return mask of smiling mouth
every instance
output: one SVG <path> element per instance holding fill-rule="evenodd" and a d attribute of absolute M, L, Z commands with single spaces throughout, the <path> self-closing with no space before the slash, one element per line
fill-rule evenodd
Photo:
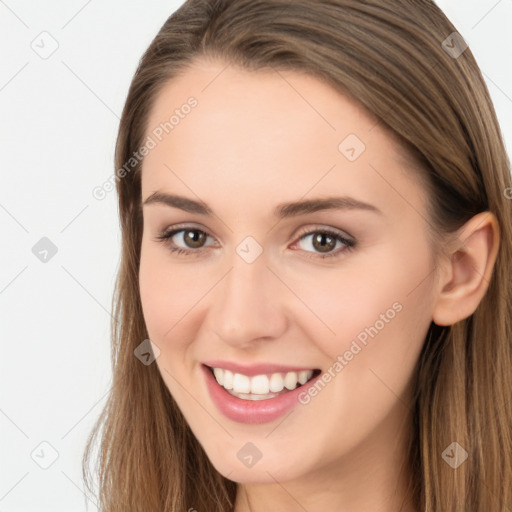
<path fill-rule="evenodd" d="M 303 370 L 295 372 L 279 372 L 268 374 L 255 375 L 251 377 L 240 373 L 235 373 L 222 368 L 212 367 L 205 365 L 214 377 L 217 383 L 232 395 L 238 398 L 246 400 L 267 400 L 285 394 L 306 384 L 321 373 L 320 369 Z"/>

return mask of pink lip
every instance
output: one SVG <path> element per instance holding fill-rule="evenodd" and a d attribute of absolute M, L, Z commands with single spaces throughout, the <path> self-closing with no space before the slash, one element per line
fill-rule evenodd
<path fill-rule="evenodd" d="M 265 363 L 247 366 L 232 362 L 219 360 L 215 360 L 213 361 L 206 361 L 202 363 L 212 368 L 220 368 L 228 370 L 234 373 L 239 373 L 250 377 L 258 375 L 277 373 L 297 372 L 304 370 L 314 369 L 310 367 L 294 367 L 282 365 L 268 364 Z"/>
<path fill-rule="evenodd" d="M 203 364 L 201 367 L 206 379 L 206 384 L 213 402 L 221 412 L 228 418 L 236 422 L 251 424 L 258 424 L 270 422 L 275 420 L 282 416 L 299 403 L 299 394 L 303 392 L 321 376 L 321 373 L 302 386 L 297 387 L 296 389 L 270 399 L 253 401 L 241 399 L 232 395 L 221 386 L 217 382 L 210 369 Z M 277 370 L 275 370 L 269 373 L 273 373 Z M 258 367 L 250 367 L 253 369 Z M 224 367 L 220 365 L 218 367 Z"/>

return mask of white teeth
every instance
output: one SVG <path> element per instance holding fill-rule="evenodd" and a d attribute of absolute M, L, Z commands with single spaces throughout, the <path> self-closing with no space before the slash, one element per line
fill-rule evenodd
<path fill-rule="evenodd" d="M 279 373 L 275 373 L 271 375 L 270 382 L 270 391 L 275 392 L 279 392 L 283 390 L 284 386 L 284 381 L 282 375 Z"/>
<path fill-rule="evenodd" d="M 214 368 L 214 374 L 217 381 L 220 385 L 223 385 L 224 379 L 224 372 L 222 369 L 218 368 Z"/>
<path fill-rule="evenodd" d="M 264 375 L 259 375 L 251 378 L 251 394 L 268 394 L 270 389 L 269 383 L 269 379 Z"/>
<path fill-rule="evenodd" d="M 219 368 L 212 368 L 216 381 L 227 390 L 232 390 L 231 394 L 244 395 L 239 398 L 250 399 L 260 399 L 273 397 L 275 393 L 280 393 L 283 389 L 292 390 L 310 380 L 313 374 L 313 370 L 304 370 L 297 372 L 279 373 L 275 373 L 268 375 L 259 375 L 251 377 Z M 255 397 L 251 397 L 251 395 L 260 395 L 262 398 Z M 274 393 L 270 397 L 269 393 Z"/>
<path fill-rule="evenodd" d="M 274 393 L 264 394 L 266 395 L 251 394 L 237 393 L 231 390 L 228 390 L 228 393 L 241 399 L 252 401 L 266 400 L 267 399 L 273 398 L 279 394 Z"/>
<path fill-rule="evenodd" d="M 307 370 L 303 370 L 298 373 L 298 380 L 301 385 L 305 384 L 310 377 L 309 375 L 308 377 L 308 372 Z"/>
<path fill-rule="evenodd" d="M 218 378 L 217 380 L 221 386 L 222 385 L 225 389 L 230 390 L 228 389 L 233 389 L 233 374 L 231 371 L 227 370 L 223 370 L 219 368 L 220 372 L 223 372 L 223 383 L 219 382 Z"/>
<path fill-rule="evenodd" d="M 284 382 L 285 387 L 289 390 L 294 390 L 297 384 L 297 373 L 295 372 L 288 372 L 285 377 Z"/>
<path fill-rule="evenodd" d="M 251 393 L 251 381 L 249 377 L 235 372 L 233 379 L 233 390 L 238 393 Z"/>

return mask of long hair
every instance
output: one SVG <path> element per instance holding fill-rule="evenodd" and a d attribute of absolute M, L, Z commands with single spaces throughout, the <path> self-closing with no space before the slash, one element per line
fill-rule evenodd
<path fill-rule="evenodd" d="M 440 327 L 432 323 L 415 372 L 412 432 L 409 459 L 414 499 L 418 509 L 425 512 L 507 512 L 512 505 L 512 213 L 510 165 L 489 93 L 470 48 L 465 48 L 454 27 L 432 0 L 188 0 L 168 18 L 141 59 L 128 92 L 119 128 L 115 159 L 122 242 L 122 257 L 113 298 L 112 347 L 113 382 L 107 402 L 91 434 L 84 453 L 83 475 L 89 489 L 91 449 L 98 439 L 99 506 L 103 512 L 186 511 L 192 507 L 210 512 L 232 511 L 238 486 L 218 473 L 195 438 L 158 372 L 157 364 L 143 365 L 134 355 L 135 348 L 148 337 L 142 313 L 138 280 L 142 228 L 140 160 L 127 170 L 126 164 L 144 143 L 149 112 L 163 86 L 191 66 L 197 58 L 211 57 L 247 70 L 297 70 L 323 80 L 373 114 L 384 128 L 398 138 L 416 163 L 429 194 L 429 221 L 439 236 L 455 231 L 478 212 L 491 211 L 498 220 L 501 240 L 495 266 L 486 292 L 473 315 L 451 326 Z M 469 453 L 466 461 L 455 469 L 443 460 L 443 451 L 455 441 Z"/>

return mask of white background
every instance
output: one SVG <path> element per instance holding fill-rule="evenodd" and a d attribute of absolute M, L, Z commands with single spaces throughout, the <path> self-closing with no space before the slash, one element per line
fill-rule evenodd
<path fill-rule="evenodd" d="M 86 510 L 80 464 L 85 441 L 102 407 L 110 384 L 110 324 L 111 298 L 120 255 L 120 235 L 115 191 L 100 201 L 91 196 L 93 188 L 104 183 L 114 173 L 113 156 L 118 123 L 130 81 L 140 57 L 168 16 L 182 3 L 175 1 L 110 0 L 34 1 L 0 0 L 0 134 L 1 148 L 0 227 L 1 389 L 0 400 L 0 512 L 36 511 L 69 512 Z M 510 152 L 512 147 L 512 0 L 438 0 L 440 5 L 470 46 L 486 78 Z M 45 30 L 58 42 L 58 49 L 45 60 L 30 47 Z M 31 251 L 42 237 L 50 238 L 58 252 L 44 264 Z M 52 450 L 41 442 L 50 443 L 59 456 L 47 470 L 35 463 L 50 464 Z M 94 502 L 89 502 L 88 510 L 96 511 Z"/>

